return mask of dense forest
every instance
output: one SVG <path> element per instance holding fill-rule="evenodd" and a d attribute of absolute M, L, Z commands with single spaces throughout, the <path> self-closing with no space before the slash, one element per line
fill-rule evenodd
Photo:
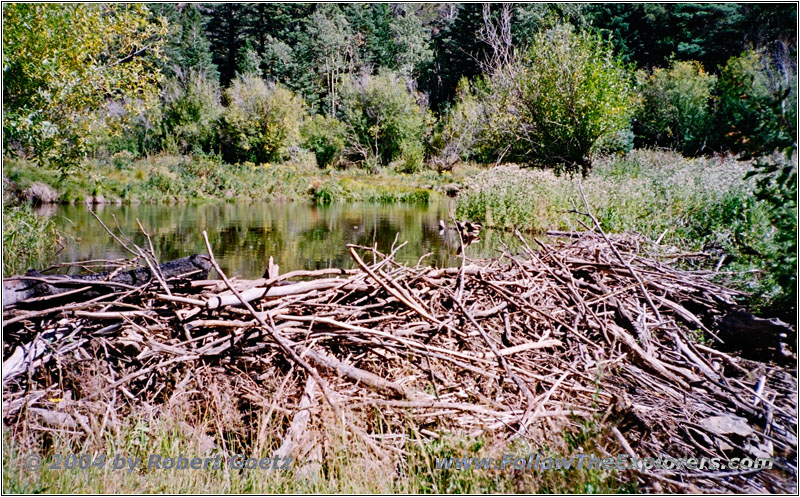
<path fill-rule="evenodd" d="M 141 155 L 161 150 L 216 153 L 231 161 L 281 161 L 296 144 L 314 151 L 321 165 L 347 159 L 385 165 L 400 158 L 413 171 L 431 159 L 443 168 L 462 158 L 494 163 L 497 159 L 582 168 L 594 150 L 650 145 L 669 147 L 690 154 L 742 149 L 743 139 L 776 124 L 775 100 L 785 89 L 795 96 L 796 6 L 792 4 L 267 4 L 181 4 L 138 6 L 9 6 L 4 9 L 4 151 L 34 154 L 41 161 L 74 163 L 97 149 Z M 556 102 L 574 70 L 581 76 L 568 102 Z M 552 130 L 542 123 L 566 118 L 571 113 L 580 121 Z M 585 102 L 606 104 L 611 112 L 593 112 Z M 66 36 L 91 23 L 97 31 Z M 81 115 L 80 123 L 66 123 L 68 111 Z M 265 118 L 255 129 L 245 124 L 259 115 Z M 527 109 L 514 109 L 508 102 L 531 102 Z M 84 86 L 107 88 L 89 96 Z M 109 130 L 107 140 L 97 139 L 103 128 Z M 68 78 L 73 83 L 55 91 Z"/>

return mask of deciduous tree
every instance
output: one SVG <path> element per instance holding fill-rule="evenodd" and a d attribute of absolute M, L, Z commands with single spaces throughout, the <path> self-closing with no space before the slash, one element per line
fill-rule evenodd
<path fill-rule="evenodd" d="M 141 4 L 28 4 L 17 3 L 3 6 L 3 48 L 5 61 L 3 93 L 4 107 L 4 152 L 12 150 L 32 155 L 38 163 L 67 168 L 80 162 L 90 147 L 90 130 L 97 122 L 121 120 L 155 101 L 161 76 L 158 66 L 167 29 L 166 21 L 153 19 L 147 7 Z"/>

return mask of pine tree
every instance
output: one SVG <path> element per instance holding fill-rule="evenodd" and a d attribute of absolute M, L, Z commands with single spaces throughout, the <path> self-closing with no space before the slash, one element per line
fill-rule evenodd
<path fill-rule="evenodd" d="M 219 4 L 208 4 L 201 7 L 203 14 L 207 17 L 206 34 L 210 43 L 214 62 L 219 69 L 220 81 L 226 87 L 235 76 L 238 68 L 242 49 L 246 41 L 245 30 L 246 5 L 231 3 L 221 3 Z"/>
<path fill-rule="evenodd" d="M 205 34 L 205 18 L 195 4 L 153 4 L 151 8 L 155 16 L 162 16 L 168 20 L 169 32 L 164 50 L 167 57 L 161 69 L 168 75 L 174 75 L 179 72 L 184 73 L 191 70 L 204 73 L 208 77 L 214 80 L 218 79 L 218 72 L 213 60 L 210 44 Z"/>

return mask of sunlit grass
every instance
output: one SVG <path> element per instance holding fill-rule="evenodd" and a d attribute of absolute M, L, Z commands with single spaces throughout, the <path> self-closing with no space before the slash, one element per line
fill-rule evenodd
<path fill-rule="evenodd" d="M 37 216 L 30 205 L 26 203 L 16 204 L 8 202 L 3 204 L 3 272 L 4 276 L 22 273 L 29 268 L 38 266 L 54 254 L 57 249 L 60 236 L 52 220 Z"/>
<path fill-rule="evenodd" d="M 466 493 L 625 493 L 635 491 L 636 486 L 630 482 L 630 476 L 613 471 L 588 468 L 546 471 L 505 469 L 436 469 L 436 458 L 459 457 L 492 457 L 501 459 L 506 453 L 526 457 L 531 453 L 555 456 L 594 452 L 611 440 L 595 429 L 582 437 L 581 430 L 560 433 L 545 445 L 481 436 L 475 437 L 454 433 L 445 433 L 438 439 L 409 437 L 403 448 L 404 455 L 385 454 L 380 458 L 360 440 L 333 426 L 314 433 L 315 441 L 310 453 L 293 462 L 291 469 L 233 469 L 218 444 L 208 449 L 210 439 L 218 443 L 220 438 L 207 436 L 205 430 L 166 420 L 147 420 L 131 417 L 102 439 L 94 440 L 71 435 L 51 433 L 41 438 L 30 436 L 13 436 L 7 426 L 3 432 L 3 492 L 8 493 Z M 205 469 L 148 469 L 148 459 L 153 453 L 163 457 L 214 458 L 221 456 L 222 465 Z M 94 463 L 104 454 L 103 465 L 67 469 L 52 469 L 56 454 L 88 454 Z M 138 461 L 134 470 L 112 468 L 112 461 L 117 454 Z M 245 453 L 247 457 L 270 457 L 280 440 L 265 439 L 265 448 L 258 453 Z M 44 462 L 41 469 L 32 472 L 25 464 L 31 453 L 41 456 Z M 604 449 L 618 451 L 610 446 Z M 211 425 L 204 427 L 214 431 Z"/>
<path fill-rule="evenodd" d="M 777 249 L 772 241 L 775 234 L 767 216 L 768 206 L 756 198 L 753 181 L 744 179 L 752 164 L 729 156 L 686 158 L 673 152 L 636 150 L 626 155 L 600 158 L 587 178 L 557 177 L 550 171 L 505 166 L 497 167 L 477 175 L 457 198 L 456 213 L 459 218 L 471 219 L 497 228 L 522 230 L 541 234 L 548 230 L 585 230 L 592 220 L 582 214 L 585 210 L 578 186 L 580 180 L 590 206 L 605 231 L 612 233 L 635 233 L 666 247 L 675 247 L 685 253 L 705 253 L 707 257 L 693 261 L 707 269 L 714 268 L 724 253 L 721 281 L 752 293 L 755 297 L 751 302 L 755 307 L 767 309 L 773 299 L 782 290 L 766 270 Z"/>

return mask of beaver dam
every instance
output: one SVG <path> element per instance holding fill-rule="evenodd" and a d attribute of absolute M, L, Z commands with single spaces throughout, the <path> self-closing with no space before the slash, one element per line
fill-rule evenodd
<path fill-rule="evenodd" d="M 544 445 L 561 431 L 587 422 L 599 425 L 608 439 L 605 456 L 700 458 L 766 457 L 774 461 L 772 469 L 627 471 L 619 475 L 643 489 L 706 492 L 796 492 L 797 436 L 797 383 L 791 326 L 751 316 L 736 304 L 737 292 L 709 282 L 713 272 L 683 271 L 648 255 L 635 237 L 607 236 L 599 230 L 573 234 L 550 244 L 528 245 L 519 253 L 488 260 L 467 260 L 457 267 L 437 268 L 399 264 L 394 257 L 373 247 L 347 246 L 357 269 L 281 272 L 270 262 L 264 279 L 242 280 L 222 273 L 211 252 L 160 266 L 151 251 L 117 238 L 135 257 L 129 260 L 74 263 L 94 275 L 78 277 L 33 273 L 4 281 L 3 336 L 3 420 L 13 435 L 28 427 L 68 431 L 86 439 L 102 440 L 103 432 L 141 408 L 156 409 L 180 397 L 190 411 L 210 404 L 208 382 L 224 378 L 237 408 L 247 413 L 268 411 L 283 416 L 282 431 L 271 450 L 311 462 L 323 457 L 318 434 L 329 419 L 340 419 L 351 437 L 362 440 L 379 459 L 403 458 L 408 437 L 431 441 L 446 433 L 530 440 Z M 237 448 L 220 436 L 208 451 L 228 458 Z M 752 352 L 758 344 L 758 359 L 744 357 L 736 348 Z"/>

